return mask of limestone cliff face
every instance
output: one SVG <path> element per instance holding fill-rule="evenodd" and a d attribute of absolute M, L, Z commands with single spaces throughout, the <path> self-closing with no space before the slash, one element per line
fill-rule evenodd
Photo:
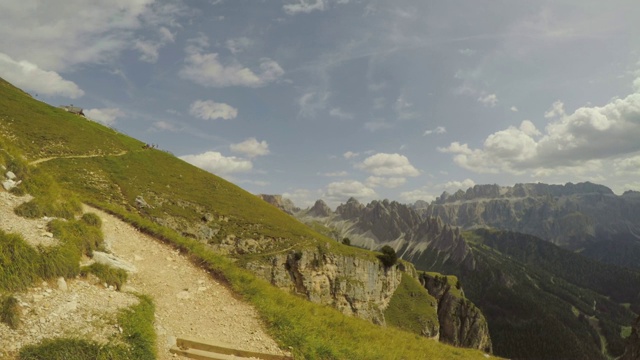
<path fill-rule="evenodd" d="M 640 317 L 638 317 L 632 329 L 632 332 L 627 341 L 627 345 L 624 353 L 620 360 L 640 360 Z"/>
<path fill-rule="evenodd" d="M 634 192 L 628 192 L 620 196 L 615 195 L 609 188 L 588 182 L 576 184 L 569 183 L 565 185 L 529 184 L 517 184 L 512 187 L 503 187 L 496 185 L 476 185 L 465 192 L 461 190 L 453 194 L 444 193 L 435 201 L 424 209 L 424 202 L 417 205 L 418 210 L 424 217 L 438 217 L 447 223 L 467 229 L 482 227 L 492 227 L 530 234 L 569 248 L 578 248 L 583 244 L 594 239 L 602 240 L 621 233 L 640 234 L 640 197 Z"/>
<path fill-rule="evenodd" d="M 275 255 L 269 265 L 254 263 L 247 264 L 249 269 L 279 288 L 303 295 L 311 301 L 332 306 L 347 315 L 354 316 L 369 320 L 377 324 L 385 325 L 383 312 L 401 281 L 402 270 L 415 274 L 415 269 L 407 269 L 402 265 L 395 265 L 386 269 L 379 261 L 344 255 L 329 252 L 321 247 L 316 250 L 293 251 L 287 254 Z"/>
<path fill-rule="evenodd" d="M 474 304 L 463 296 L 462 289 L 457 289 L 455 283 L 452 287 L 447 276 L 440 276 L 422 273 L 419 278 L 420 282 L 438 302 L 437 310 L 440 327 L 439 332 L 441 341 L 457 346 L 480 349 L 486 352 L 492 352 L 492 344 L 487 323 L 483 314 Z"/>
<path fill-rule="evenodd" d="M 284 198 L 280 195 L 258 194 L 257 196 L 263 200 L 291 215 L 295 213 L 300 211 L 300 208 L 296 207 L 294 203 L 291 200 Z"/>

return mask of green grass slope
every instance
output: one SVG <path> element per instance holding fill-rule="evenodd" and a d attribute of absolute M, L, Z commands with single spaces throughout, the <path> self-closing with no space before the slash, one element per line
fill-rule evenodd
<path fill-rule="evenodd" d="M 228 234 L 273 238 L 271 253 L 327 244 L 329 251 L 376 260 L 374 253 L 340 244 L 319 234 L 282 212 L 225 180 L 194 167 L 165 152 L 142 148 L 143 143 L 98 124 L 35 100 L 20 90 L 0 79 L 0 146 L 3 151 L 2 164 L 11 169 L 22 169 L 23 190 L 36 195 L 35 204 L 25 209 L 36 216 L 49 212 L 54 214 L 78 211 L 74 203 L 78 200 L 96 205 L 118 216 L 141 230 L 191 255 L 194 261 L 228 284 L 241 296 L 256 307 L 269 331 L 285 349 L 291 346 L 297 359 L 485 359 L 483 352 L 452 347 L 393 328 L 382 328 L 360 319 L 346 317 L 334 309 L 314 304 L 279 290 L 240 267 L 245 258 L 229 259 L 213 253 L 207 245 L 152 221 L 168 216 L 178 220 L 198 222 L 203 212 L 212 213 L 218 241 Z M 154 200 L 155 207 L 139 210 L 134 204 L 138 195 Z M 26 163 L 49 158 L 53 158 L 29 167 Z M 47 344 L 50 348 L 60 349 L 60 344 Z M 57 203 L 59 207 L 49 208 L 50 203 Z M 257 258 L 269 256 L 257 254 Z"/>

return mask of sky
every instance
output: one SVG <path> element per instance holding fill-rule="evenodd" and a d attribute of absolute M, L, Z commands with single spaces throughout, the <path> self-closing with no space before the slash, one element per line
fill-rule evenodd
<path fill-rule="evenodd" d="M 253 193 L 282 194 L 304 208 L 321 197 L 333 207 L 353 196 L 362 202 L 383 198 L 408 203 L 433 200 L 444 191 L 453 192 L 478 184 L 594 182 L 608 186 L 619 194 L 629 189 L 640 190 L 640 4 L 635 0 L 518 1 L 336 0 L 217 0 L 201 1 L 107 0 L 92 2 L 77 0 L 0 0 L 0 76 L 50 105 L 72 104 L 84 108 L 88 118 L 164 149 Z"/>

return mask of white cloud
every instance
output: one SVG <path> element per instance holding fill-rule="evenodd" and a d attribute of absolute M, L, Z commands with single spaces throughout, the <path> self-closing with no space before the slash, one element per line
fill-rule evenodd
<path fill-rule="evenodd" d="M 228 39 L 225 44 L 227 49 L 234 55 L 243 52 L 254 44 L 254 41 L 246 37 L 237 37 L 239 38 Z"/>
<path fill-rule="evenodd" d="M 477 101 L 484 105 L 482 106 L 489 107 L 494 107 L 498 104 L 498 99 L 496 94 L 486 94 L 488 95 L 483 95 L 478 98 Z"/>
<path fill-rule="evenodd" d="M 230 150 L 234 152 L 243 154 L 251 158 L 253 157 L 266 155 L 270 153 L 267 141 L 259 141 L 253 137 L 245 140 L 245 141 L 235 144 L 230 145 Z"/>
<path fill-rule="evenodd" d="M 331 201 L 344 201 L 351 197 L 364 201 L 378 197 L 374 190 L 358 181 L 352 180 L 345 180 L 338 182 L 333 182 L 327 185 L 326 190 L 322 197 L 324 197 Z"/>
<path fill-rule="evenodd" d="M 189 112 L 193 116 L 204 120 L 223 119 L 228 120 L 236 118 L 238 113 L 237 109 L 227 104 L 223 103 L 217 103 L 211 100 L 197 100 L 190 105 Z"/>
<path fill-rule="evenodd" d="M 400 197 L 403 200 L 412 203 L 418 200 L 421 200 L 429 202 L 434 200 L 444 191 L 452 193 L 456 192 L 458 190 L 465 190 L 476 185 L 472 179 L 467 178 L 467 179 L 460 181 L 449 181 L 443 184 L 429 184 L 418 189 L 409 191 L 401 192 Z"/>
<path fill-rule="evenodd" d="M 423 135 L 424 136 L 434 134 L 442 134 L 446 133 L 446 128 L 442 126 L 439 126 L 433 129 L 427 130 L 426 130 Z"/>
<path fill-rule="evenodd" d="M 467 179 L 460 181 L 450 181 L 438 187 L 443 187 L 446 191 L 453 192 L 454 192 L 461 189 L 461 190 L 465 190 L 472 187 L 476 185 L 476 183 L 471 179 L 467 178 Z"/>
<path fill-rule="evenodd" d="M 433 194 L 430 190 L 424 189 L 416 189 L 416 190 L 401 192 L 399 197 L 404 201 L 409 203 L 413 203 L 419 200 L 430 202 L 436 199 L 436 195 Z"/>
<path fill-rule="evenodd" d="M 349 151 L 348 151 L 344 153 L 343 156 L 346 159 L 350 159 L 359 156 L 360 154 L 355 152 Z"/>
<path fill-rule="evenodd" d="M 251 161 L 235 157 L 226 157 L 218 152 L 209 151 L 201 154 L 179 156 L 180 159 L 209 172 L 216 174 L 227 174 L 243 172 L 248 172 L 254 167 Z"/>
<path fill-rule="evenodd" d="M 276 80 L 284 74 L 284 70 L 280 67 L 278 63 L 268 58 L 261 58 L 259 66 L 260 72 L 258 73 L 240 64 L 234 59 L 225 65 L 220 61 L 218 53 L 205 53 L 204 48 L 209 45 L 206 36 L 201 35 L 198 37 L 190 40 L 185 50 L 186 54 L 184 67 L 179 71 L 179 75 L 183 78 L 189 80 L 206 87 L 227 87 L 232 86 L 261 87 Z"/>
<path fill-rule="evenodd" d="M 346 171 L 337 171 L 337 172 L 319 173 L 317 174 L 319 175 L 329 177 L 343 177 L 348 175 L 348 172 Z"/>
<path fill-rule="evenodd" d="M 403 177 L 410 176 L 416 176 L 421 173 L 409 162 L 408 158 L 403 155 L 397 154 L 378 153 L 367 158 L 361 163 L 356 165 L 357 168 L 364 170 L 378 176 L 399 176 Z"/>
<path fill-rule="evenodd" d="M 613 166 L 615 170 L 616 175 L 640 175 L 640 155 L 637 155 L 626 158 L 617 159 L 613 162 Z"/>
<path fill-rule="evenodd" d="M 175 42 L 175 36 L 169 29 L 165 27 L 161 27 L 158 31 L 159 35 L 159 40 L 155 41 L 140 39 L 136 39 L 134 43 L 134 48 L 141 53 L 139 60 L 151 63 L 156 63 L 158 59 L 159 55 L 159 51 L 162 47 L 171 42 Z"/>
<path fill-rule="evenodd" d="M 136 32 L 149 28 L 156 29 L 165 26 L 171 27 L 178 26 L 177 20 L 188 13 L 186 7 L 176 2 L 168 3 L 149 0 L 109 0 L 90 2 L 77 0 L 44 2 L 36 0 L 24 0 L 17 2 L 5 1 L 0 4 L 0 33 L 5 34 L 0 39 L 0 50 L 14 58 L 26 59 L 44 69 L 59 71 L 64 71 L 78 64 L 93 63 L 104 64 L 113 60 L 122 51 L 135 46 Z"/>
<path fill-rule="evenodd" d="M 296 2 L 289 4 L 283 5 L 283 9 L 287 14 L 291 15 L 295 15 L 299 13 L 309 13 L 317 10 L 321 11 L 325 10 L 325 0 L 297 0 Z"/>
<path fill-rule="evenodd" d="M 95 109 L 83 110 L 86 117 L 93 120 L 109 126 L 114 124 L 117 118 L 124 116 L 124 112 L 117 108 L 104 108 L 100 109 Z"/>
<path fill-rule="evenodd" d="M 322 197 L 322 191 L 320 190 L 299 189 L 295 189 L 290 191 L 284 192 L 282 195 L 283 198 L 290 199 L 296 206 L 303 207 L 311 207 L 315 202 L 317 200 Z"/>
<path fill-rule="evenodd" d="M 405 184 L 407 179 L 403 177 L 385 177 L 371 176 L 366 179 L 366 185 L 372 188 L 378 187 L 380 186 L 388 188 L 395 188 Z"/>
<path fill-rule="evenodd" d="M 515 106 L 513 106 L 509 109 L 513 112 L 517 112 L 520 110 Z"/>
<path fill-rule="evenodd" d="M 14 85 L 22 89 L 50 96 L 58 95 L 74 99 L 84 95 L 84 91 L 79 88 L 74 82 L 63 79 L 59 74 L 53 71 L 45 71 L 29 61 L 15 61 L 10 57 L 4 53 L 0 53 L 0 76 Z"/>
<path fill-rule="evenodd" d="M 333 118 L 334 117 L 345 120 L 349 120 L 354 118 L 353 114 L 345 112 L 342 109 L 338 108 L 333 108 L 330 110 L 330 114 Z"/>
<path fill-rule="evenodd" d="M 300 109 L 299 116 L 304 117 L 314 117 L 317 113 L 317 112 L 326 108 L 326 103 L 329 98 L 330 94 L 329 92 L 320 92 L 312 91 L 304 94 L 298 99 L 298 104 Z"/>
<path fill-rule="evenodd" d="M 603 159 L 623 159 L 640 150 L 640 93 L 634 93 L 623 99 L 614 99 L 604 106 L 580 107 L 570 114 L 566 113 L 562 102 L 555 102 L 550 110 L 544 114 L 549 121 L 543 132 L 539 131 L 531 121 L 524 120 L 518 129 L 512 126 L 487 136 L 481 148 L 473 149 L 466 144 L 455 142 L 446 148 L 439 148 L 440 151 L 454 154 L 454 160 L 458 165 L 476 172 L 496 172 L 503 171 L 517 174 L 530 173 L 535 176 L 548 176 L 552 171 L 556 173 L 583 173 L 596 171 L 603 168 Z"/>

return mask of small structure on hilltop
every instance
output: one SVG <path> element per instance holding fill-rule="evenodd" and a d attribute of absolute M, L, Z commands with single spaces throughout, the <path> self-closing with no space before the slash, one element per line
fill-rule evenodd
<path fill-rule="evenodd" d="M 83 109 L 79 107 L 73 106 L 73 104 L 72 104 L 68 106 L 66 105 L 62 105 L 59 107 L 69 112 L 78 115 L 85 116 L 84 112 L 83 114 Z"/>

